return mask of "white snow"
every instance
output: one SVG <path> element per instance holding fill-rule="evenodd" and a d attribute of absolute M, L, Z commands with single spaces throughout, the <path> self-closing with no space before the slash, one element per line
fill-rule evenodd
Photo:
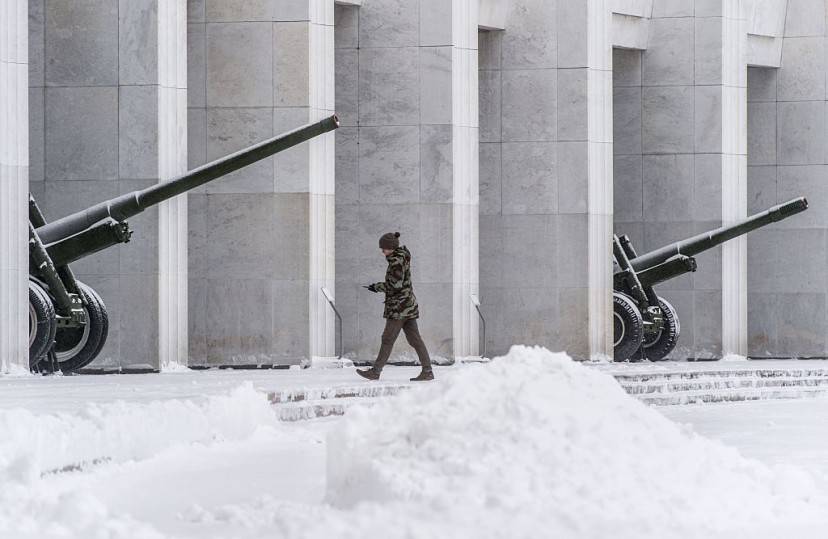
<path fill-rule="evenodd" d="M 279 424 L 259 381 L 214 391 L 182 384 L 179 398 L 173 398 L 169 380 L 191 380 L 177 374 L 166 375 L 164 391 L 139 392 L 138 398 L 120 402 L 99 392 L 91 405 L 68 407 L 61 414 L 42 405 L 16 409 L 0 397 L 0 537 L 204 538 L 495 537 L 728 537 L 821 536 L 828 521 L 822 509 L 828 499 L 805 471 L 788 465 L 770 466 L 742 457 L 738 451 L 692 433 L 627 395 L 610 375 L 540 348 L 515 347 L 505 358 L 438 372 L 438 380 L 378 401 L 369 409 L 351 409 L 343 419 L 294 425 Z M 43 383 L 62 387 L 62 399 L 83 399 L 83 391 L 70 392 L 71 380 Z"/>

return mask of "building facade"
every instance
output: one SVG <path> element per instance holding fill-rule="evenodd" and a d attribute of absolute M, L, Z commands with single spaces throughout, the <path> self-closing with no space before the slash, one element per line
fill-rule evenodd
<path fill-rule="evenodd" d="M 151 185 L 270 136 L 338 112 L 342 128 L 133 218 L 134 240 L 75 264 L 78 277 L 99 290 L 110 311 L 110 337 L 96 365 L 171 367 L 177 365 L 292 364 L 335 356 L 338 327 L 321 289 L 332 291 L 343 317 L 344 353 L 365 360 L 375 355 L 382 323 L 380 299 L 360 286 L 381 279 L 385 266 L 376 244 L 381 233 L 397 230 L 414 254 L 414 275 L 424 337 L 434 355 L 456 360 L 481 354 L 483 336 L 472 298 L 478 297 L 488 324 L 484 342 L 489 355 L 504 353 L 513 343 L 538 344 L 582 358 L 612 356 L 612 233 L 630 235 L 640 252 L 692 235 L 803 194 L 812 202 L 807 213 L 700 255 L 698 271 L 660 287 L 682 316 L 682 335 L 673 358 L 828 356 L 828 281 L 823 275 L 828 249 L 826 1 L 819 0 L 9 0 L 0 10 L 0 251 L 0 349 L 4 371 L 26 363 L 26 196 L 29 189 L 52 219 L 113 196 Z M 401 343 L 395 353 L 411 355 Z"/>

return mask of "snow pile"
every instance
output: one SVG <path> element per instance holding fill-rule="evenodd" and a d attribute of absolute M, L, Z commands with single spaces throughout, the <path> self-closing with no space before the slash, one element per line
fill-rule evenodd
<path fill-rule="evenodd" d="M 507 356 L 486 365 L 459 370 L 440 382 L 419 387 L 370 409 L 351 412 L 328 438 L 328 501 L 334 511 L 309 511 L 307 521 L 288 528 L 291 536 L 312 537 L 335 531 L 338 537 L 528 537 L 537 535 L 567 537 L 705 537 L 821 521 L 820 499 L 812 482 L 802 471 L 770 468 L 742 457 L 737 451 L 684 430 L 665 417 L 628 396 L 610 376 L 575 363 L 566 356 L 538 348 L 514 347 Z"/>
<path fill-rule="evenodd" d="M 21 408 L 0 411 L 0 484 L 6 481 L 32 482 L 43 474 L 101 462 L 121 461 L 145 458 L 175 445 L 247 437 L 262 425 L 276 425 L 277 418 L 265 395 L 248 383 L 240 386 L 229 394 L 197 400 L 164 400 L 147 403 L 118 401 L 104 405 L 91 404 L 80 413 L 36 414 Z"/>
<path fill-rule="evenodd" d="M 744 362 L 748 361 L 747 357 L 737 354 L 728 354 L 721 358 L 722 363 L 723 362 Z"/>

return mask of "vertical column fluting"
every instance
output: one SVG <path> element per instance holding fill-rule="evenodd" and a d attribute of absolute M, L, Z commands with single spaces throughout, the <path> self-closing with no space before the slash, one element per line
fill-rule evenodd
<path fill-rule="evenodd" d="M 158 11 L 158 181 L 163 182 L 187 171 L 187 0 L 160 0 Z M 171 369 L 188 364 L 188 252 L 187 195 L 185 194 L 161 204 L 159 208 L 159 329 L 159 365 L 161 369 Z"/>
<path fill-rule="evenodd" d="M 28 162 L 28 0 L 5 0 L 0 5 L 0 254 L 0 354 L 0 373 L 28 368 L 28 312 L 27 289 L 28 277 L 27 222 Z"/>

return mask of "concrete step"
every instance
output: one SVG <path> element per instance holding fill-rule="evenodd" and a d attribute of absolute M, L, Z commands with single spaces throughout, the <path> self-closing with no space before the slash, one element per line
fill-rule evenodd
<path fill-rule="evenodd" d="M 828 395 L 828 368 L 762 368 L 752 368 L 683 370 L 633 373 L 613 373 L 624 390 L 647 404 L 658 405 L 668 405 L 740 401 L 747 400 L 801 398 Z"/>
<path fill-rule="evenodd" d="M 289 389 L 268 393 L 268 398 L 276 409 L 279 420 L 290 422 L 344 415 L 348 409 L 358 406 L 371 406 L 379 399 L 395 395 L 408 388 L 408 384 L 367 383 L 356 386 L 315 387 Z"/>

